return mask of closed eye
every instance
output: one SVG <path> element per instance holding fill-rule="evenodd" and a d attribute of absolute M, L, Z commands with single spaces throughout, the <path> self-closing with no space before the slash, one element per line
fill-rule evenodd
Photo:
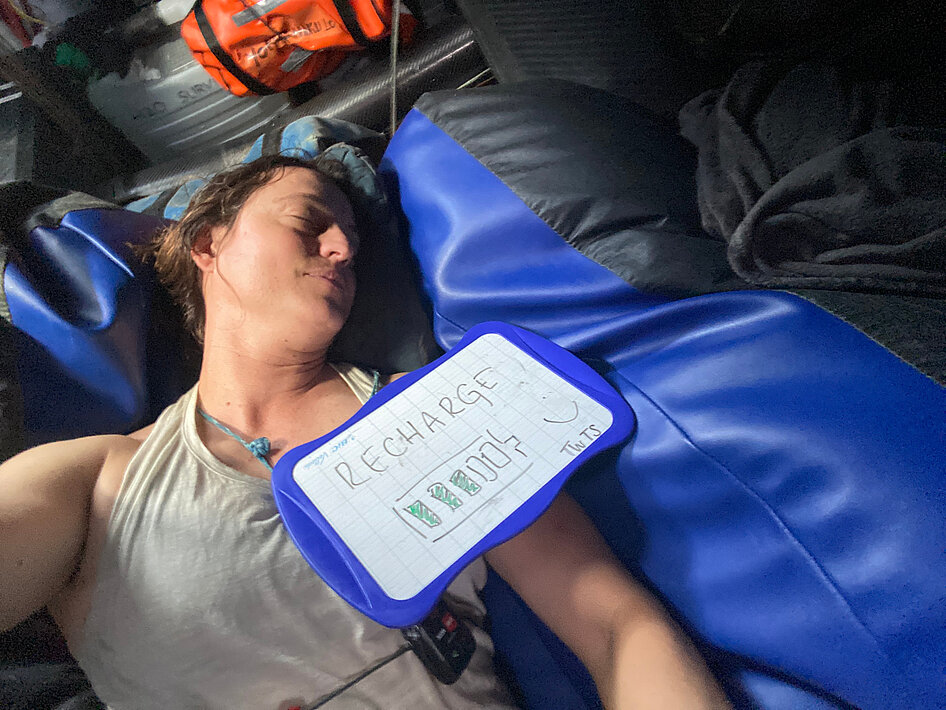
<path fill-rule="evenodd" d="M 329 225 L 326 220 L 314 216 L 302 215 L 296 215 L 295 219 L 306 225 L 314 227 L 318 227 L 323 230 Z"/>

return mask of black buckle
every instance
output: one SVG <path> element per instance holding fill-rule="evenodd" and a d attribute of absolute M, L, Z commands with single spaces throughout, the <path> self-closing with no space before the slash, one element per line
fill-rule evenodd
<path fill-rule="evenodd" d="M 476 645 L 471 632 L 464 622 L 453 615 L 442 601 L 438 601 L 431 613 L 421 623 L 401 629 L 403 636 L 431 674 L 441 682 L 448 685 L 457 681 L 473 655 Z"/>

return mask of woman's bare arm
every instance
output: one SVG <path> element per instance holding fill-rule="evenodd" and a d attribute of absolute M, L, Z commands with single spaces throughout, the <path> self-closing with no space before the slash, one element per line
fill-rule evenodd
<path fill-rule="evenodd" d="M 17 455 L 0 466 L 0 631 L 10 628 L 46 604 L 68 581 L 76 569 L 86 539 L 91 498 L 98 475 L 110 451 L 126 442 L 126 437 L 96 436 L 40 446 Z"/>
<path fill-rule="evenodd" d="M 730 708 L 728 701 L 691 642 L 667 614 L 658 601 L 625 572 L 580 507 L 568 495 L 560 495 L 545 514 L 524 532 L 486 554 L 487 561 L 562 640 L 582 659 L 595 681 L 607 708 L 651 708 L 693 710 Z"/>

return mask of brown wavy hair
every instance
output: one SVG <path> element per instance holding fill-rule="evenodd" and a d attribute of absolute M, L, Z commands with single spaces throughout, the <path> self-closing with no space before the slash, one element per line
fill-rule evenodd
<path fill-rule="evenodd" d="M 349 171 L 340 161 L 319 155 L 313 161 L 282 155 L 269 155 L 217 174 L 196 192 L 179 221 L 161 230 L 150 241 L 135 249 L 144 261 L 153 261 L 158 277 L 181 308 L 185 325 L 199 343 L 203 343 L 205 316 L 201 273 L 191 257 L 191 251 L 196 241 L 216 227 L 231 227 L 244 203 L 255 191 L 276 177 L 277 173 L 288 167 L 301 167 L 310 169 L 337 186 L 350 199 Z"/>

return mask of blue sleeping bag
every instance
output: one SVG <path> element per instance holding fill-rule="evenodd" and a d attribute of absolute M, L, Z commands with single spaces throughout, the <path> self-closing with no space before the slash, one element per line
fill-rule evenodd
<path fill-rule="evenodd" d="M 724 246 L 701 235 L 696 217 L 691 152 L 673 133 L 614 96 L 555 82 L 426 95 L 406 119 L 386 152 L 381 170 L 400 197 L 441 345 L 448 348 L 476 322 L 496 318 L 530 329 L 609 369 L 608 378 L 635 409 L 639 431 L 617 458 L 579 476 L 572 489 L 627 564 L 658 591 L 702 646 L 738 706 L 773 708 L 929 708 L 946 706 L 943 661 L 946 656 L 946 495 L 946 389 L 855 328 L 796 294 L 747 290 L 726 270 Z M 530 686 L 532 708 L 594 705 L 586 679 L 566 668 L 568 704 L 542 697 L 544 681 L 527 663 L 532 656 L 564 657 L 536 629 L 495 628 L 498 649 Z M 620 481 L 630 506 L 614 498 L 609 476 Z M 513 604 L 501 589 L 492 606 Z"/>

